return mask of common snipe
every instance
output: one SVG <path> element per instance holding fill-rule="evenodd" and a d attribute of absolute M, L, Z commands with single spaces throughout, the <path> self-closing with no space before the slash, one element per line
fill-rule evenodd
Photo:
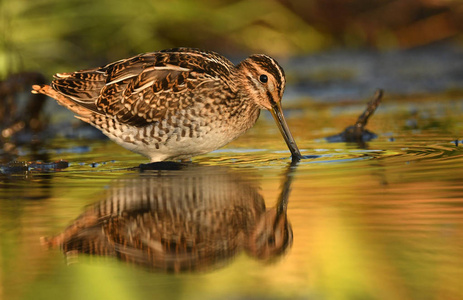
<path fill-rule="evenodd" d="M 78 118 L 96 127 L 115 142 L 128 149 L 148 157 L 152 162 L 176 159 L 185 159 L 212 151 L 225 145 L 238 137 L 254 125 L 262 108 L 271 111 L 294 159 L 298 160 L 301 155 L 285 121 L 280 104 L 285 86 L 285 78 L 284 71 L 274 59 L 265 55 L 252 55 L 236 66 L 224 57 L 214 52 L 187 48 L 178 48 L 144 54 L 112 63 L 103 67 L 68 73 L 57 73 L 51 85 L 33 85 L 33 93 L 42 93 L 54 98 L 62 105 L 74 112 Z"/>

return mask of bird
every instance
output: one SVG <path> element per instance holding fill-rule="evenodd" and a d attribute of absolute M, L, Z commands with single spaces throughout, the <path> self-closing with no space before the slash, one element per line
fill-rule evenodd
<path fill-rule="evenodd" d="M 32 93 L 43 94 L 56 99 L 58 103 L 72 111 L 77 118 L 99 129 L 114 142 L 132 151 L 145 156 L 152 162 L 175 160 L 188 160 L 192 157 L 210 152 L 224 146 L 244 133 L 255 124 L 262 109 L 270 110 L 289 149 L 293 160 L 300 160 L 302 157 L 283 115 L 281 102 L 286 82 L 284 71 L 275 59 L 263 54 L 254 54 L 235 65 L 228 59 L 216 52 L 184 47 L 145 53 L 129 58 L 120 60 L 101 67 L 68 73 L 57 73 L 50 85 L 33 85 Z"/>

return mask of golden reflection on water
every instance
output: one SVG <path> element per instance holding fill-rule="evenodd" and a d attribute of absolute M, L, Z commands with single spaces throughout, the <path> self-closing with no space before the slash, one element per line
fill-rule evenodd
<path fill-rule="evenodd" d="M 420 102 L 420 112 L 427 111 L 428 118 L 417 120 L 417 129 L 405 129 L 406 114 L 395 107 L 388 113 L 377 112 L 368 128 L 378 134 L 378 138 L 361 148 L 354 144 L 327 144 L 320 137 L 337 133 L 356 118 L 357 110 L 349 117 L 333 114 L 328 107 L 322 111 L 306 110 L 301 118 L 287 118 L 303 154 L 318 154 L 319 158 L 301 161 L 296 169 L 288 168 L 289 156 L 272 120 L 261 119 L 255 128 L 225 149 L 196 158 L 190 170 L 166 172 L 159 176 L 155 173 L 138 173 L 125 169 L 143 162 L 139 157 L 109 142 L 92 142 L 89 152 L 83 154 L 63 153 L 50 154 L 50 160 L 67 159 L 72 163 L 69 168 L 57 173 L 2 177 L 0 189 L 1 276 L 0 298 L 11 299 L 144 299 L 156 297 L 170 299 L 319 299 L 463 299 L 463 171 L 463 146 L 451 142 L 461 137 L 461 111 L 449 111 L 450 119 L 433 115 L 434 107 L 445 104 L 433 100 L 430 109 Z M 78 255 L 79 263 L 68 266 L 63 260 L 61 251 L 40 246 L 40 237 L 61 232 L 71 222 L 70 227 L 49 242 L 62 245 L 70 260 L 79 251 L 115 256 L 111 258 L 89 255 Z M 289 230 L 273 219 L 279 208 L 284 208 L 286 222 L 291 222 L 294 239 L 291 247 Z M 286 238 L 261 239 L 258 247 L 256 232 L 267 232 L 266 237 L 287 231 Z M 168 239 L 151 242 L 149 238 L 163 235 L 176 242 L 168 244 Z M 188 199 L 164 201 L 176 193 Z M 185 274 L 165 275 L 164 271 L 190 271 Z M 196 204 L 202 205 L 199 215 L 190 213 Z M 175 228 L 186 233 L 183 239 L 173 234 Z M 158 197 L 153 186 L 162 186 L 162 197 Z M 180 219 L 192 221 L 181 226 L 174 222 Z M 145 268 L 134 267 L 124 261 L 142 264 Z M 427 128 L 433 124 L 445 124 L 444 128 Z M 282 249 L 277 251 L 259 252 L 254 249 Z M 215 227 L 206 226 L 208 220 L 214 220 Z M 174 181 L 182 183 L 183 188 L 175 188 Z M 205 240 L 211 246 L 204 251 Z M 96 167 L 89 167 L 95 161 L 100 164 Z M 148 203 L 156 205 L 154 211 Z"/>
<path fill-rule="evenodd" d="M 463 290 L 459 281 L 463 273 L 463 173 L 459 171 L 463 166 L 463 150 L 447 142 L 422 148 L 419 152 L 412 138 L 406 145 L 402 144 L 395 150 L 399 155 L 360 161 L 351 164 L 311 165 L 310 172 L 296 173 L 294 188 L 290 204 L 295 210 L 289 210 L 294 230 L 295 242 L 291 259 L 304 261 L 308 281 L 323 294 L 342 299 L 347 295 L 353 296 L 361 294 L 380 299 L 460 299 L 463 295 Z"/>
<path fill-rule="evenodd" d="M 292 231 L 286 212 L 290 186 L 290 175 L 285 184 L 275 207 L 266 210 L 264 200 L 255 186 L 232 170 L 224 167 L 192 165 L 178 165 L 180 170 L 167 170 L 145 171 L 127 176 L 112 183 L 105 199 L 91 206 L 64 231 L 60 234 L 43 242 L 51 247 L 58 246 L 63 250 L 69 260 L 81 253 L 116 257 L 120 260 L 158 270 L 169 272 L 179 272 L 209 269 L 224 264 L 243 250 L 249 255 L 260 260 L 270 260 L 284 253 L 292 243 Z"/>

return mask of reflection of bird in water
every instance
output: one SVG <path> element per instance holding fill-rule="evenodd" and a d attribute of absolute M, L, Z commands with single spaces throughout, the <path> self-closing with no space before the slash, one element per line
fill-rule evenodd
<path fill-rule="evenodd" d="M 173 272 L 203 270 L 219 265 L 243 250 L 253 257 L 265 260 L 281 255 L 292 243 L 292 230 L 286 216 L 286 199 L 280 199 L 278 207 L 266 210 L 264 200 L 255 187 L 240 176 L 229 169 L 201 166 L 191 166 L 182 170 L 135 174 L 130 177 L 119 181 L 109 190 L 107 199 L 95 204 L 81 215 L 62 233 L 45 241 L 50 246 L 60 246 L 66 254 L 79 253 L 114 256 L 122 260 L 156 269 Z"/>

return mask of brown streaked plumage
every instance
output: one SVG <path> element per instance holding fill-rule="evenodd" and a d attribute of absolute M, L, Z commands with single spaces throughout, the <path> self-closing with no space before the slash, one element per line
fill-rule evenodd
<path fill-rule="evenodd" d="M 266 109 L 271 111 L 282 133 L 294 159 L 299 159 L 301 156 L 283 116 L 280 103 L 285 87 L 285 78 L 283 70 L 275 60 L 265 55 L 253 55 L 235 66 L 226 58 L 214 52 L 187 48 L 178 48 L 143 54 L 112 63 L 104 67 L 68 73 L 57 73 L 51 85 L 33 85 L 33 92 L 45 94 L 56 99 L 59 103 L 74 112 L 78 118 L 96 127 L 117 143 L 128 149 L 149 157 L 152 162 L 176 159 L 183 159 L 212 151 L 225 145 L 242 134 L 254 125 L 258 118 L 260 109 Z"/>

